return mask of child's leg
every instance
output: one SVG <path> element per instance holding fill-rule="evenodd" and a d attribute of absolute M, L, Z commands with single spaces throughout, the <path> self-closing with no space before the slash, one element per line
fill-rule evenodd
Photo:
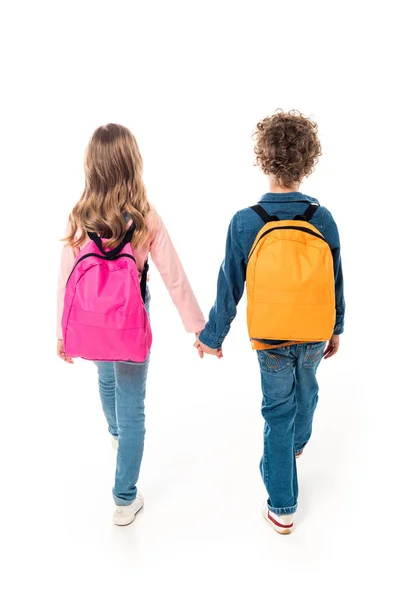
<path fill-rule="evenodd" d="M 116 504 L 123 506 L 129 505 L 135 500 L 137 493 L 136 485 L 139 475 L 143 452 L 145 429 L 144 403 L 146 390 L 146 382 L 149 362 L 149 358 L 143 363 L 137 363 L 119 362 L 115 363 L 116 391 L 116 409 L 118 428 L 118 437 L 119 441 L 115 482 L 113 493 Z"/>
<path fill-rule="evenodd" d="M 295 438 L 294 447 L 295 453 L 299 453 L 304 447 L 311 437 L 314 412 L 317 405 L 319 388 L 316 377 L 316 372 L 323 356 L 325 346 L 325 342 L 313 344 L 303 344 L 298 346 L 300 350 L 295 372 L 296 382 L 295 392 L 297 407 L 297 412 L 295 422 Z"/>
<path fill-rule="evenodd" d="M 98 379 L 100 396 L 103 410 L 105 416 L 108 424 L 108 431 L 114 438 L 118 438 L 118 433 L 116 416 L 115 397 L 115 381 L 114 362 L 95 362 L 98 370 Z"/>
<path fill-rule="evenodd" d="M 296 465 L 294 454 L 294 424 L 296 412 L 295 389 L 295 367 L 297 355 L 297 345 L 258 352 L 261 374 L 263 396 L 262 413 L 265 420 L 264 435 L 264 451 L 260 466 L 261 474 L 269 496 L 268 503 L 270 510 L 276 514 L 290 514 L 295 512 L 297 507 L 298 487 Z"/>

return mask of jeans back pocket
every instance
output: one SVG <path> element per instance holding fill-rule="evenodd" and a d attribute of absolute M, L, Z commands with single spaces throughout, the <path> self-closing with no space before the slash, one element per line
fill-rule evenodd
<path fill-rule="evenodd" d="M 321 343 L 307 344 L 306 343 L 303 364 L 304 367 L 309 368 L 316 368 L 322 360 L 326 342 L 319 342 Z"/>
<path fill-rule="evenodd" d="M 291 364 L 290 355 L 290 347 L 288 346 L 273 349 L 263 350 L 258 350 L 257 352 L 261 370 L 266 371 L 270 373 L 278 373 L 290 368 Z"/>

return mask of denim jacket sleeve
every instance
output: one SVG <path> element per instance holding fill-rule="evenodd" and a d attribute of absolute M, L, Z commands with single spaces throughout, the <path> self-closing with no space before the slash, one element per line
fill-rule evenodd
<path fill-rule="evenodd" d="M 238 228 L 238 215 L 236 214 L 233 218 L 229 226 L 226 244 L 225 257 L 219 272 L 217 286 L 217 295 L 216 300 L 210 312 L 208 322 L 205 328 L 201 333 L 199 337 L 200 341 L 211 348 L 216 349 L 221 347 L 224 340 L 230 329 L 231 324 L 236 315 L 237 310 L 237 306 L 243 294 L 245 284 L 247 256 L 245 256 L 240 240 Z"/>
<path fill-rule="evenodd" d="M 334 334 L 341 334 L 344 330 L 345 305 L 343 276 L 341 256 L 340 241 L 337 225 L 329 211 L 325 209 L 323 233 L 331 249 L 333 258 L 334 266 L 335 291 L 336 305 L 336 321 L 334 330 Z"/>

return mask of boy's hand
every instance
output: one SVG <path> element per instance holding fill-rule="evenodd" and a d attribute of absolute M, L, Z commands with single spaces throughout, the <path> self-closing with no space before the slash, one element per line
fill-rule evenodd
<path fill-rule="evenodd" d="M 326 348 L 324 352 L 324 359 L 327 359 L 333 356 L 338 352 L 339 348 L 340 340 L 340 336 L 338 335 L 333 335 Z"/>
<path fill-rule="evenodd" d="M 206 354 L 213 355 L 218 357 L 219 359 L 224 357 L 223 356 L 222 349 L 213 349 L 207 346 L 201 342 L 200 341 L 197 336 L 194 346 L 198 351 L 200 358 L 203 358 L 205 353 Z"/>
<path fill-rule="evenodd" d="M 61 359 L 70 364 L 73 364 L 73 361 L 65 352 L 63 340 L 58 339 L 60 340 L 57 340 L 57 354 Z"/>

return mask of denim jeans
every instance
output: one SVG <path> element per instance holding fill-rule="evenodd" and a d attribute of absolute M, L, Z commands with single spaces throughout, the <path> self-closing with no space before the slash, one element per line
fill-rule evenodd
<path fill-rule="evenodd" d="M 295 454 L 302 450 L 311 437 L 314 411 L 317 405 L 319 388 L 316 377 L 316 372 L 323 356 L 325 342 L 310 344 L 301 344 L 260 351 L 257 352 L 260 366 L 263 397 L 262 412 L 265 421 L 264 430 L 264 450 L 260 465 L 261 474 L 269 496 L 268 503 L 270 510 L 277 514 L 290 514 L 296 511 L 298 499 L 298 485 Z"/>
<path fill-rule="evenodd" d="M 118 442 L 117 460 L 113 495 L 116 505 L 128 506 L 135 500 L 137 493 L 136 485 L 139 475 L 143 452 L 145 432 L 145 416 L 144 403 L 146 391 L 146 384 L 150 355 L 144 363 L 122 362 L 95 362 L 98 370 L 98 382 L 103 411 L 108 424 L 108 431 Z M 150 298 L 147 293 L 146 302 L 146 308 L 148 313 Z"/>

